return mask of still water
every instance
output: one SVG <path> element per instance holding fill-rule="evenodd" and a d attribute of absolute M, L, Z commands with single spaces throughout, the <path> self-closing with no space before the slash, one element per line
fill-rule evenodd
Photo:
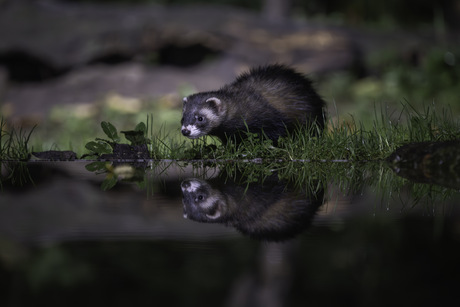
<path fill-rule="evenodd" d="M 3 164 L 0 198 L 0 306 L 330 306 L 377 306 L 452 305 L 459 301 L 460 271 L 460 197 L 459 188 L 432 183 L 418 183 L 401 177 L 385 163 L 358 165 L 343 163 L 266 165 L 250 163 L 207 166 L 191 163 L 155 162 L 133 165 L 117 165 L 100 162 L 75 161 L 71 162 L 30 162 L 26 164 Z"/>

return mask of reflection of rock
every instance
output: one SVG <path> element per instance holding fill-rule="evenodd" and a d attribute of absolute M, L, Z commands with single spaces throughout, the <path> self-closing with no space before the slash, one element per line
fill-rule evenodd
<path fill-rule="evenodd" d="M 460 189 L 460 140 L 437 142 L 424 142 L 408 144 L 400 147 L 393 153 L 387 159 L 397 174 L 412 181 L 426 183 L 435 184 L 456 189 Z"/>
<path fill-rule="evenodd" d="M 278 181 L 277 175 L 273 175 L 260 183 L 239 184 L 231 179 L 223 177 L 207 181 L 196 178 L 184 180 L 181 185 L 183 195 L 184 217 L 200 222 L 219 223 L 234 227 L 243 233 L 255 238 L 267 240 L 282 240 L 294 237 L 309 226 L 317 210 L 323 202 L 324 190 L 319 190 L 315 192 L 309 191 L 295 191 L 283 182 Z"/>

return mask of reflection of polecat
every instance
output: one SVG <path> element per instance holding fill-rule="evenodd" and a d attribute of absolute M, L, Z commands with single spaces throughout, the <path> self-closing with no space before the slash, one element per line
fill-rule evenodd
<path fill-rule="evenodd" d="M 237 142 L 242 136 L 239 132 L 263 133 L 270 139 L 276 142 L 279 137 L 285 135 L 299 125 L 311 127 L 314 122 L 321 130 L 324 126 L 323 112 L 324 102 L 313 88 L 309 79 L 290 68 L 280 65 L 270 65 L 263 67 L 255 68 L 240 76 L 232 83 L 223 87 L 219 90 L 194 94 L 183 99 L 182 135 L 194 139 L 206 135 L 213 135 L 219 137 L 224 143 L 229 138 L 237 137 Z"/>
<path fill-rule="evenodd" d="M 228 179 L 217 178 L 207 181 L 196 178 L 184 180 L 181 185 L 183 195 L 184 217 L 198 222 L 219 223 L 234 227 L 243 233 L 254 238 L 269 240 L 283 240 L 293 237 L 309 226 L 317 210 L 322 203 L 324 194 L 324 190 L 319 190 L 314 193 L 307 191 L 300 192 L 294 191 L 281 182 L 274 176 L 260 184 L 240 185 Z"/>

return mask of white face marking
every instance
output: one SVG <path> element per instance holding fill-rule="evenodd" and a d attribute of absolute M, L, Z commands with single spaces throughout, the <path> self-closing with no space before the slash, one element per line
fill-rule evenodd
<path fill-rule="evenodd" d="M 217 121 L 218 120 L 218 116 L 210 109 L 205 108 L 201 110 L 201 114 L 207 118 L 208 120 L 208 121 L 212 123 Z"/>
<path fill-rule="evenodd" d="M 210 219 L 215 219 L 219 218 L 222 214 L 220 211 L 216 211 L 213 215 L 209 214 L 206 214 L 206 218 L 207 217 Z"/>
<path fill-rule="evenodd" d="M 213 207 L 215 202 L 216 202 L 220 199 L 219 198 L 215 196 L 211 196 L 213 197 L 209 197 L 205 202 L 200 203 L 200 208 L 203 209 L 207 209 Z M 212 214 L 206 214 L 206 217 L 210 219 L 215 219 L 219 218 L 222 214 L 220 208 L 216 208 L 218 209 Z"/>
<path fill-rule="evenodd" d="M 190 193 L 195 192 L 201 185 L 199 181 L 194 181 L 190 180 L 189 182 L 190 186 L 184 189 L 183 190 Z"/>
<path fill-rule="evenodd" d="M 218 197 L 212 196 L 211 196 L 204 201 L 199 203 L 199 207 L 203 209 L 205 209 L 209 208 L 213 206 L 214 202 L 218 200 Z"/>
<path fill-rule="evenodd" d="M 201 130 L 194 125 L 188 125 L 186 126 L 182 126 L 182 130 L 186 129 L 190 131 L 190 135 L 187 137 L 192 138 L 196 138 L 202 135 L 201 132 Z"/>

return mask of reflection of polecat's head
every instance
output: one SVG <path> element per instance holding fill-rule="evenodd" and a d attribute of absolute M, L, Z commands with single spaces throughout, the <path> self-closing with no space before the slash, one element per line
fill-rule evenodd
<path fill-rule="evenodd" d="M 222 194 L 218 190 L 212 189 L 206 181 L 195 178 L 185 180 L 181 183 L 182 195 L 183 193 L 184 216 L 186 218 L 202 222 L 209 222 L 218 221 L 221 216 L 226 212 L 226 204 Z"/>
<path fill-rule="evenodd" d="M 236 228 L 240 232 L 253 238 L 276 241 L 289 239 L 297 235 L 309 226 L 317 210 L 323 202 L 324 192 L 321 188 L 314 192 L 308 191 L 298 192 L 291 189 L 285 183 L 278 181 L 277 176 L 272 176 L 261 184 L 240 185 L 232 180 L 222 180 L 222 178 L 216 178 L 206 181 L 196 178 L 184 180 L 181 185 L 183 195 L 184 217 L 198 222 L 219 223 Z"/>
<path fill-rule="evenodd" d="M 182 124 L 181 131 L 184 136 L 193 139 L 209 134 L 212 130 L 220 125 L 222 121 L 221 117 L 224 111 L 223 103 L 220 98 L 216 97 L 216 93 L 199 93 L 183 98 L 183 111 L 181 123 Z"/>

